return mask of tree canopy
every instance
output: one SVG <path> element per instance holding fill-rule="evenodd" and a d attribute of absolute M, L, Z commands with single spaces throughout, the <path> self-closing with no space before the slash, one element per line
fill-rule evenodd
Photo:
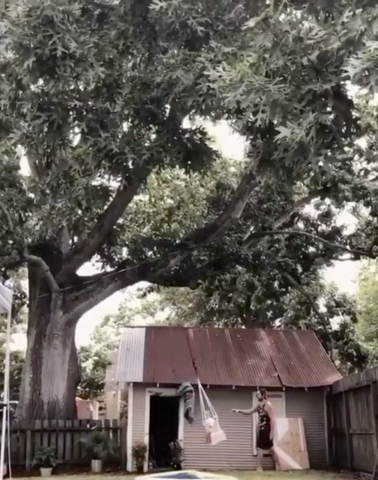
<path fill-rule="evenodd" d="M 359 278 L 358 301 L 358 315 L 357 332 L 360 340 L 366 347 L 370 353 L 374 358 L 377 358 L 378 352 L 377 331 L 378 333 L 378 315 L 377 311 L 378 293 L 378 267 L 375 261 L 364 265 L 360 272 Z"/>
<path fill-rule="evenodd" d="M 376 114 L 369 102 L 376 86 L 376 45 L 377 11 L 366 2 L 363 10 L 344 0 L 329 2 L 276 2 L 164 0 L 40 0 L 17 0 L 2 4 L 0 15 L 0 172 L 2 187 L 0 194 L 0 263 L 7 273 L 26 263 L 29 271 L 28 347 L 22 381 L 19 416 L 30 418 L 75 417 L 74 396 L 80 377 L 74 340 L 76 323 L 84 313 L 117 291 L 142 281 L 165 287 L 211 288 L 229 274 L 247 292 L 252 281 L 255 297 L 268 290 L 273 297 L 277 288 L 301 288 L 302 279 L 345 253 L 355 258 L 375 255 L 375 220 L 350 236 L 336 223 L 336 215 L 349 201 L 361 205 L 376 187 Z M 227 121 L 247 142 L 245 159 L 208 182 L 215 170 L 224 168 L 202 121 Z M 89 277 L 79 272 L 88 262 L 96 262 L 102 271 Z M 347 88 L 352 83 L 368 92 L 356 101 Z M 196 184 L 209 187 L 197 196 L 189 186 Z M 304 207 L 315 202 L 316 215 L 309 215 Z M 28 167 L 28 175 L 20 174 L 20 162 Z M 164 200 L 164 209 L 154 208 Z"/>

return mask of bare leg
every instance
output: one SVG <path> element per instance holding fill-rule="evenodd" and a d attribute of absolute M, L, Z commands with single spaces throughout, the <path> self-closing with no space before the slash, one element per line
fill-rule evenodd
<path fill-rule="evenodd" d="M 274 448 L 273 446 L 270 450 L 270 453 L 274 461 L 275 465 L 276 472 L 281 470 L 279 460 L 278 454 L 277 456 Z"/>
<path fill-rule="evenodd" d="M 264 451 L 259 448 L 257 448 L 257 456 L 258 466 L 257 470 L 261 472 L 263 471 L 262 463 L 264 452 Z"/>

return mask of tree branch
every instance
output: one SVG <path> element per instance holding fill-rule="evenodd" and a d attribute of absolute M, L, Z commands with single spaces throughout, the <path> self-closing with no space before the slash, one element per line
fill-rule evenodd
<path fill-rule="evenodd" d="M 135 264 L 129 261 L 125 261 L 115 270 L 94 275 L 90 277 L 82 277 L 82 285 L 66 297 L 67 303 L 70 308 L 68 315 L 68 322 L 76 322 L 86 312 L 104 300 L 118 291 L 142 281 L 165 287 L 188 288 L 196 288 L 200 279 L 203 274 L 214 266 L 218 259 L 214 259 L 204 263 L 198 267 L 181 272 L 176 271 L 163 275 L 159 273 L 159 265 L 167 262 L 166 257 L 161 257 L 156 259 L 139 264 Z"/>
<path fill-rule="evenodd" d="M 215 220 L 196 232 L 191 238 L 177 246 L 172 253 L 137 265 L 126 261 L 113 271 L 93 276 L 93 280 L 87 279 L 84 286 L 75 290 L 67 301 L 70 307 L 68 322 L 75 322 L 86 312 L 116 292 L 138 282 L 144 281 L 163 286 L 188 287 L 193 287 L 194 280 L 202 271 L 202 267 L 184 275 L 178 271 L 172 272 L 173 267 L 181 263 L 183 259 L 190 255 L 194 249 L 220 238 L 241 215 L 246 205 L 251 192 L 257 187 L 258 183 L 254 171 L 255 162 L 251 161 L 226 209 Z M 116 215 L 112 213 L 114 208 L 120 216 L 126 207 L 125 206 L 131 199 L 125 190 L 122 195 L 119 191 L 107 209 L 93 231 L 94 236 L 88 245 L 83 247 L 83 253 L 78 252 L 61 271 L 58 279 L 77 268 L 82 260 L 90 251 L 95 252 L 100 244 L 100 239 L 106 239 L 105 230 L 103 224 L 105 220 L 108 226 L 114 226 L 119 217 L 115 220 Z M 121 195 L 123 208 L 116 204 L 116 197 Z M 99 231 L 95 230 L 102 226 Z M 137 187 L 133 195 L 137 192 Z"/>
<path fill-rule="evenodd" d="M 11 256 L 1 261 L 1 265 L 7 268 L 20 266 L 21 264 L 26 263 L 32 264 L 36 266 L 41 270 L 45 277 L 51 292 L 54 294 L 60 292 L 60 289 L 58 284 L 45 261 L 41 258 L 35 255 L 24 253 L 24 254 L 15 256 Z"/>
<path fill-rule="evenodd" d="M 316 303 L 301 284 L 289 273 L 287 271 L 283 271 L 283 275 L 289 282 L 295 288 L 296 288 L 309 303 L 314 312 L 321 322 L 326 326 L 328 323 L 326 316 L 321 312 Z"/>
<path fill-rule="evenodd" d="M 259 185 L 254 173 L 254 166 L 255 162 L 251 161 L 229 205 L 219 217 L 210 224 L 201 229 L 196 233 L 195 238 L 198 238 L 201 234 L 208 232 L 214 232 L 200 242 L 196 245 L 190 244 L 187 249 L 183 248 L 181 252 L 174 257 L 165 268 L 158 273 L 163 273 L 168 272 L 181 263 L 186 258 L 190 256 L 197 246 L 202 246 L 205 244 L 210 243 L 221 237 L 231 226 L 235 220 L 239 219 L 253 190 Z M 311 203 L 311 201 L 319 197 L 324 197 L 332 190 L 328 188 L 324 188 L 312 192 L 305 197 L 297 201 L 291 211 L 284 214 L 277 219 L 273 224 L 273 228 L 278 228 L 288 221 L 294 213 L 300 210 L 305 206 Z M 251 232 L 245 238 L 245 242 L 250 238 Z"/>
<path fill-rule="evenodd" d="M 45 277 L 52 294 L 57 293 L 60 291 L 58 284 L 55 279 L 50 270 L 50 269 L 43 259 L 34 255 L 24 254 L 22 258 L 29 264 L 33 264 L 40 268 Z"/>
<path fill-rule="evenodd" d="M 159 263 L 166 262 L 166 259 L 159 258 L 152 261 L 139 264 L 135 264 L 129 261 L 125 261 L 115 270 L 100 274 L 96 274 L 91 277 L 84 277 L 81 289 L 79 285 L 72 293 L 67 295 L 67 303 L 70 307 L 68 322 L 76 322 L 86 312 L 118 291 L 143 281 L 162 286 L 185 287 L 189 287 L 193 286 L 193 278 L 194 274 L 181 274 L 177 272 L 165 277 L 155 273 L 159 267 Z"/>
<path fill-rule="evenodd" d="M 251 162 L 241 180 L 231 200 L 225 210 L 216 219 L 197 231 L 192 236 L 175 247 L 174 251 L 163 256 L 140 264 L 125 261 L 114 270 L 83 279 L 80 288 L 80 283 L 68 300 L 70 307 L 70 321 L 75 322 L 86 312 L 116 292 L 138 282 L 143 281 L 162 286 L 189 287 L 194 287 L 204 269 L 201 267 L 182 273 L 176 267 L 195 250 L 220 238 L 241 215 L 253 190 L 259 185 L 254 172 L 254 162 Z M 300 231 L 273 230 L 251 233 L 247 236 L 248 240 L 262 238 L 275 235 L 302 235 L 322 243 L 330 248 L 337 249 L 350 253 L 367 256 L 367 252 L 349 249 L 341 245 L 335 244 L 315 235 Z M 273 223 L 276 228 L 286 222 L 294 212 L 302 208 L 312 200 L 327 193 L 327 188 L 312 193 L 297 202 L 292 210 L 282 216 Z M 208 268 L 207 263 L 204 268 Z"/>
<path fill-rule="evenodd" d="M 327 187 L 322 189 L 311 192 L 306 196 L 304 198 L 300 199 L 295 202 L 293 207 L 290 211 L 286 212 L 276 219 L 273 223 L 272 228 L 275 229 L 280 228 L 284 224 L 290 220 L 292 216 L 303 208 L 308 205 L 317 198 L 323 199 L 333 190 Z M 244 238 L 244 242 L 248 242 L 250 236 L 253 236 L 253 230 L 249 231 Z"/>
<path fill-rule="evenodd" d="M 117 223 L 124 213 L 127 207 L 131 202 L 137 193 L 144 180 L 147 178 L 148 170 L 144 168 L 134 174 L 131 183 L 123 182 L 118 189 L 113 199 L 105 210 L 100 216 L 96 224 L 87 235 L 87 238 L 77 244 L 66 256 L 63 261 L 64 265 L 58 276 L 58 281 L 63 281 L 71 274 L 77 271 L 81 266 L 92 258 L 111 232 L 113 228 Z"/>
<path fill-rule="evenodd" d="M 269 236 L 279 236 L 298 235 L 306 237 L 316 241 L 323 244 L 329 248 L 336 250 L 340 250 L 352 254 L 372 258 L 373 258 L 372 254 L 366 251 L 355 249 L 351 249 L 342 245 L 331 242 L 325 239 L 314 234 L 309 233 L 304 231 L 296 230 L 275 230 L 271 231 L 262 231 L 256 232 L 249 234 L 248 241 L 245 245 L 247 248 L 250 244 L 250 240 L 259 238 L 263 238 Z"/>
<path fill-rule="evenodd" d="M 85 285 L 73 300 L 72 320 L 74 320 L 93 307 L 116 292 L 138 282 L 143 281 L 162 286 L 189 287 L 194 288 L 201 274 L 209 267 L 208 263 L 190 272 L 180 273 L 178 269 L 172 270 L 177 266 L 195 250 L 220 238 L 242 213 L 252 192 L 258 185 L 254 172 L 254 162 L 251 162 L 241 180 L 227 208 L 212 222 L 196 232 L 189 241 L 183 242 L 171 253 L 153 260 L 137 265 L 130 262 L 125 262 L 112 271 L 97 275 L 85 280 Z M 298 202 L 295 208 L 299 208 L 326 191 L 322 190 L 315 192 Z M 259 232 L 258 238 L 279 233 L 277 232 Z M 287 213 L 285 217 L 281 217 L 275 224 L 279 225 L 287 220 Z M 319 241 L 327 242 L 327 241 L 319 237 Z M 289 215 L 294 214 L 293 209 Z"/>
<path fill-rule="evenodd" d="M 331 190 L 330 188 L 325 188 L 323 189 L 314 191 L 310 193 L 305 197 L 295 202 L 292 210 L 284 214 L 277 219 L 273 224 L 273 228 L 276 229 L 280 227 L 285 223 L 290 220 L 292 216 L 303 208 L 308 205 L 317 198 L 325 198 Z"/>
<path fill-rule="evenodd" d="M 230 202 L 223 212 L 212 222 L 200 229 L 189 239 L 181 244 L 181 252 L 175 255 L 168 265 L 159 271 L 160 274 L 168 272 L 181 263 L 185 258 L 189 257 L 196 248 L 208 243 L 211 243 L 222 237 L 225 233 L 235 222 L 241 215 L 253 190 L 259 185 L 255 173 L 255 162 L 253 159 L 248 166 Z"/>

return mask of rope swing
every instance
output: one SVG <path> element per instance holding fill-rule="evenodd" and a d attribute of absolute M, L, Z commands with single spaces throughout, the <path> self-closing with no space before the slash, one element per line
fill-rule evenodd
<path fill-rule="evenodd" d="M 202 424 L 206 433 L 206 444 L 216 445 L 226 440 L 226 434 L 221 428 L 218 415 L 200 381 L 198 370 L 196 366 L 195 359 L 191 349 L 189 336 L 187 338 L 190 354 L 193 366 L 197 379 L 198 390 Z"/>
<path fill-rule="evenodd" d="M 206 434 L 206 444 L 216 445 L 226 440 L 226 436 L 220 425 L 219 419 L 218 415 L 197 375 L 200 406 L 202 423 L 204 427 Z"/>

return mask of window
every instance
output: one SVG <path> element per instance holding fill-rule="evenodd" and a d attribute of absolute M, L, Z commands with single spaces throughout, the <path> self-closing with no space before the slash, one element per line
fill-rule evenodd
<path fill-rule="evenodd" d="M 277 418 L 286 418 L 286 413 L 285 392 L 268 392 L 268 397 L 274 409 Z M 257 455 L 256 443 L 257 421 L 258 419 L 257 414 L 253 414 L 253 435 L 254 433 L 253 442 L 253 454 Z M 257 404 L 256 391 L 252 393 L 253 406 Z"/>

